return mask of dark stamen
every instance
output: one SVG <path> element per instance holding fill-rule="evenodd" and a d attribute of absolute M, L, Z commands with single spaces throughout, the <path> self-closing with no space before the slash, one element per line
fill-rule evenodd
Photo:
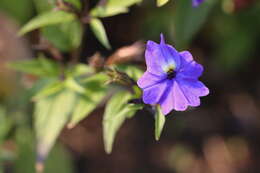
<path fill-rule="evenodd" d="M 176 71 L 173 70 L 173 69 L 169 69 L 171 70 L 168 70 L 167 74 L 167 78 L 170 79 L 172 79 L 176 77 Z"/>

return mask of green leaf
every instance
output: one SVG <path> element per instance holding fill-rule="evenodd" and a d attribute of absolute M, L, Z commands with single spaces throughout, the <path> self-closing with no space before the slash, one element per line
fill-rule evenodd
<path fill-rule="evenodd" d="M 34 11 L 34 7 L 31 1 L 32 0 L 25 0 L 21 1 L 17 0 L 0 0 L 0 11 L 5 13 L 7 16 L 11 17 L 11 18 L 16 20 L 15 22 L 19 21 L 19 24 L 23 23 L 29 20 L 32 16 Z"/>
<path fill-rule="evenodd" d="M 76 7 L 76 8 L 80 10 L 82 7 L 81 1 L 79 0 L 64 0 L 64 1 L 69 3 Z"/>
<path fill-rule="evenodd" d="M 94 73 L 94 69 L 91 67 L 85 64 L 78 63 L 78 64 L 72 67 L 68 73 L 70 73 L 68 74 L 74 77 L 77 77 L 89 75 Z"/>
<path fill-rule="evenodd" d="M 22 35 L 33 30 L 47 26 L 51 25 L 64 23 L 69 22 L 75 19 L 76 17 L 74 14 L 63 11 L 50 11 L 48 12 L 42 13 L 41 15 L 37 16 L 31 20 L 19 31 L 19 35 Z"/>
<path fill-rule="evenodd" d="M 83 32 L 83 27 L 79 21 L 75 18 L 75 20 L 72 20 L 64 23 L 60 23 L 53 25 L 49 25 L 43 28 L 41 28 L 42 35 L 56 47 L 60 50 L 64 52 L 67 52 L 72 51 L 80 46 L 82 38 Z M 36 2 L 34 3 L 39 14 L 40 15 L 46 13 L 50 13 L 48 12 L 54 8 L 55 8 L 56 0 L 47 0 L 49 1 L 43 0 L 33 0 Z M 81 4 L 77 4 L 80 2 L 76 2 L 80 0 L 65 0 L 70 3 L 71 3 L 80 9 Z"/>
<path fill-rule="evenodd" d="M 160 106 L 156 106 L 155 122 L 155 139 L 158 141 L 161 135 L 165 122 L 165 115 L 162 114 Z"/>
<path fill-rule="evenodd" d="M 100 20 L 96 18 L 92 18 L 90 22 L 90 25 L 91 29 L 95 35 L 96 37 L 103 45 L 104 46 L 108 49 L 111 49 L 111 47 L 107 37 L 106 32 L 102 23 L 101 20 Z"/>
<path fill-rule="evenodd" d="M 13 123 L 11 118 L 8 118 L 7 113 L 5 107 L 4 107 L 0 105 L 0 145 L 1 145 L 4 139 L 8 133 L 11 128 Z M 1 156 L 0 159 L 1 161 Z"/>
<path fill-rule="evenodd" d="M 138 3 L 142 2 L 142 0 L 108 0 L 107 6 L 122 7 L 128 7 Z"/>
<path fill-rule="evenodd" d="M 97 74 L 93 76 L 88 78 L 85 82 L 84 80 L 85 91 L 83 95 L 83 92 L 79 97 L 74 109 L 71 119 L 68 125 L 69 129 L 70 128 L 74 127 L 77 123 L 88 116 L 103 100 L 107 93 L 106 94 L 107 88 L 102 84 L 104 84 L 106 80 L 106 76 L 103 74 Z"/>
<path fill-rule="evenodd" d="M 43 0 L 33 0 L 34 4 L 34 6 L 35 6 L 38 13 L 41 13 L 49 11 L 53 9 L 54 7 L 55 9 L 56 0 L 47 0 L 49 1 Z"/>
<path fill-rule="evenodd" d="M 45 97 L 42 99 L 36 102 L 35 110 L 34 115 L 34 122 L 36 134 L 37 144 L 37 152 L 38 158 L 45 160 L 48 154 L 60 132 L 68 120 L 71 112 L 74 106 L 75 101 L 76 97 L 75 93 L 69 90 L 63 90 L 57 94 L 49 97 Z"/>
<path fill-rule="evenodd" d="M 169 0 L 157 0 L 157 6 L 160 7 L 166 4 Z"/>
<path fill-rule="evenodd" d="M 64 82 L 61 81 L 56 79 L 56 80 L 52 81 L 54 80 L 49 80 L 46 86 L 44 87 L 35 94 L 35 96 L 33 96 L 33 100 L 36 101 L 57 93 L 63 89 L 64 89 Z"/>
<path fill-rule="evenodd" d="M 192 38 L 199 30 L 202 27 L 206 20 L 210 12 L 210 11 L 215 3 L 215 0 L 210 0 L 206 1 L 198 7 L 196 8 L 192 7 L 192 5 L 191 0 L 180 0 L 176 1 L 176 7 L 174 23 L 175 31 L 174 35 L 176 40 L 176 46 L 181 49 L 186 48 L 192 39 Z"/>
<path fill-rule="evenodd" d="M 120 71 L 122 71 L 126 73 L 133 79 L 137 81 L 142 75 L 143 75 L 144 71 L 137 67 L 136 66 L 127 64 L 128 65 L 123 64 L 121 65 L 117 65 L 116 68 Z"/>
<path fill-rule="evenodd" d="M 111 153 L 113 144 L 114 142 L 115 136 L 117 132 L 123 123 L 126 119 L 126 118 L 130 118 L 134 115 L 137 110 L 142 108 L 142 106 L 138 105 L 129 104 L 127 103 L 130 98 L 131 98 L 131 94 L 127 91 L 121 91 L 117 93 L 108 101 L 107 106 L 106 105 L 103 121 L 103 135 L 105 150 L 108 154 Z"/>
<path fill-rule="evenodd" d="M 75 49 L 79 47 L 81 43 L 83 32 L 83 28 L 79 21 L 78 20 L 74 20 L 69 22 L 56 25 L 49 26 L 42 28 L 42 33 L 44 37 L 48 40 L 56 47 L 62 51 L 67 52 Z"/>
<path fill-rule="evenodd" d="M 108 0 L 107 4 L 105 6 L 101 6 L 99 5 L 92 9 L 90 13 L 92 17 L 110 17 L 119 14 L 128 12 L 128 7 L 137 3 L 141 2 L 143 0 L 129 0 L 125 1 L 117 0 Z"/>
<path fill-rule="evenodd" d="M 103 6 L 99 6 L 95 7 L 94 9 L 92 9 L 90 14 L 92 15 L 90 16 L 97 17 L 109 17 L 119 14 L 128 12 L 128 8 L 124 7 L 117 7 L 109 6 L 101 7 Z"/>
<path fill-rule="evenodd" d="M 15 69 L 15 70 L 26 73 L 38 76 L 49 76 L 47 77 L 57 76 L 59 73 L 59 67 L 57 63 L 49 59 L 42 57 L 40 57 L 40 58 L 28 60 L 19 61 L 15 61 L 7 64 L 9 68 Z"/>
<path fill-rule="evenodd" d="M 66 79 L 65 84 L 66 87 L 76 92 L 80 93 L 84 93 L 85 89 L 72 77 L 70 77 Z"/>

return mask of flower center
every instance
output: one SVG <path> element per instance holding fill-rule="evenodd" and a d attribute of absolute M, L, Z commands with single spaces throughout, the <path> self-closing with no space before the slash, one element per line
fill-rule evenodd
<path fill-rule="evenodd" d="M 167 79 L 172 79 L 176 77 L 176 71 L 171 68 L 167 71 Z"/>

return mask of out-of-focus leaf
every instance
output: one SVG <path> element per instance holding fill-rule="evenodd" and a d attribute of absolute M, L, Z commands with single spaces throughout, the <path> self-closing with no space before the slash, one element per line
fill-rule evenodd
<path fill-rule="evenodd" d="M 199 30 L 206 20 L 208 16 L 210 11 L 215 3 L 215 0 L 208 0 L 206 1 L 198 7 L 196 8 L 192 7 L 192 5 L 191 0 L 180 0 L 176 1 L 176 7 L 175 16 L 174 21 L 175 19 L 174 26 L 175 30 L 174 35 L 176 40 L 176 46 L 179 48 L 184 48 L 188 45 L 192 38 Z"/>
<path fill-rule="evenodd" d="M 43 58 L 45 57 L 40 57 L 40 58 L 28 60 L 20 61 L 15 61 L 8 64 L 8 67 L 26 73 L 38 76 L 57 76 L 59 73 L 59 69 L 60 71 L 58 64 L 53 61 L 49 59 Z"/>
<path fill-rule="evenodd" d="M 15 19 L 20 23 L 23 23 L 27 21 L 33 14 L 33 7 L 32 0 L 22 0 L 24 1 L 16 0 L 1 0 L 0 3 L 0 10 L 1 12 L 5 12 L 9 16 Z"/>
<path fill-rule="evenodd" d="M 67 2 L 73 5 L 78 9 L 81 9 L 82 5 L 80 0 L 65 0 L 65 2 Z"/>
<path fill-rule="evenodd" d="M 111 47 L 107 37 L 106 32 L 102 23 L 101 20 L 100 20 L 96 18 L 92 18 L 90 22 L 90 25 L 91 29 L 95 35 L 96 37 L 102 44 L 104 46 L 108 49 L 112 48 Z"/>
<path fill-rule="evenodd" d="M 75 19 L 64 23 L 60 23 L 42 28 L 41 27 L 42 35 L 56 47 L 60 50 L 64 52 L 72 51 L 73 50 L 79 47 L 81 43 L 83 32 L 83 28 L 81 24 L 78 20 Z M 35 5 L 39 14 L 43 14 L 47 12 L 47 13 L 55 8 L 55 6 L 56 0 L 47 0 L 49 1 L 43 0 L 33 0 L 35 1 Z M 76 2 L 79 0 L 67 0 L 67 2 L 71 3 L 80 9 L 81 4 L 77 5 L 80 2 Z"/>
<path fill-rule="evenodd" d="M 121 91 L 117 93 L 109 100 L 107 104 L 104 115 L 103 122 L 103 135 L 105 150 L 107 153 L 111 153 L 114 140 L 117 132 L 123 123 L 126 119 L 127 118 L 131 118 L 135 113 L 138 109 L 142 109 L 140 105 L 127 104 L 128 100 L 131 98 L 131 94 L 127 91 Z"/>
<path fill-rule="evenodd" d="M 50 59 L 45 58 L 43 55 L 40 55 L 38 59 L 40 65 L 43 70 L 51 76 L 51 75 L 55 75 L 54 76 L 59 74 L 60 70 L 60 68 L 58 64 L 54 61 Z"/>
<path fill-rule="evenodd" d="M 108 0 L 107 4 L 104 6 L 98 6 L 91 10 L 91 16 L 96 17 L 108 17 L 116 15 L 121 13 L 125 13 L 128 12 L 128 7 L 137 3 L 141 2 L 143 0 L 129 0 L 125 1 L 117 0 Z"/>
<path fill-rule="evenodd" d="M 223 66 L 223 70 L 228 70 L 233 71 L 238 69 L 247 62 L 249 58 L 253 56 L 252 53 L 253 52 L 255 47 L 252 44 L 255 38 L 251 37 L 250 33 L 244 32 L 240 32 L 240 34 L 230 34 L 226 40 L 222 42 L 219 49 L 216 50 L 218 50 L 217 54 L 217 58 L 222 68 Z"/>
<path fill-rule="evenodd" d="M 128 7 L 135 4 L 142 2 L 142 0 L 108 0 L 107 6 L 122 7 Z"/>
<path fill-rule="evenodd" d="M 164 5 L 170 0 L 157 0 L 157 6 L 159 7 Z"/>
<path fill-rule="evenodd" d="M 103 74 L 97 74 L 88 78 L 84 81 L 85 91 L 85 92 L 81 94 L 77 100 L 71 119 L 68 125 L 68 127 L 72 128 L 73 127 L 80 121 L 88 116 L 103 100 L 103 99 L 107 93 L 106 94 L 107 89 L 104 85 L 104 84 L 107 79 L 107 77 Z"/>
<path fill-rule="evenodd" d="M 56 0 L 47 0 L 49 1 L 43 0 L 33 0 L 34 2 L 34 4 L 38 13 L 41 13 L 52 10 L 54 7 L 55 9 Z"/>
<path fill-rule="evenodd" d="M 16 144 L 18 157 L 15 160 L 14 168 L 14 172 L 19 173 L 35 173 L 35 155 L 36 157 L 35 148 L 35 141 L 34 136 L 31 129 L 26 126 L 25 127 L 23 126 L 18 128 L 16 134 Z M 55 173 L 59 172 L 66 173 L 73 173 L 72 159 L 71 159 L 69 154 L 62 145 L 59 144 L 54 146 L 50 153 L 48 158 L 46 161 L 45 168 L 42 173 Z M 43 165 L 42 165 L 37 164 L 36 168 L 39 172 Z M 64 166 L 59 166 L 62 164 Z"/>
<path fill-rule="evenodd" d="M 70 77 L 66 79 L 65 84 L 66 87 L 76 92 L 80 93 L 84 93 L 85 89 L 72 77 Z"/>
<path fill-rule="evenodd" d="M 255 53 L 258 49 L 258 45 L 257 43 L 259 38 L 260 22 L 251 22 L 254 21 L 260 21 L 260 12 L 259 3 L 257 6 L 256 4 L 246 12 L 239 13 L 235 15 L 231 15 L 221 14 L 215 15 L 213 19 L 214 23 L 213 24 L 214 31 L 210 32 L 212 34 L 208 36 L 213 39 L 212 40 L 214 44 L 214 58 L 219 67 L 216 68 L 222 68 L 222 72 L 226 70 L 227 74 L 231 75 L 230 74 L 242 69 L 249 67 L 248 64 L 252 58 L 255 58 Z"/>
<path fill-rule="evenodd" d="M 49 83 L 39 91 L 36 94 L 33 98 L 34 102 L 35 101 L 45 98 L 43 97 L 47 97 L 51 95 L 55 94 L 63 89 L 64 89 L 65 85 L 64 82 L 61 81 L 56 79 L 56 80 L 53 81 L 49 80 Z"/>
<path fill-rule="evenodd" d="M 165 123 L 165 115 L 162 114 L 160 106 L 156 106 L 155 122 L 155 139 L 158 140 L 159 140 L 160 137 Z"/>
<path fill-rule="evenodd" d="M 133 65 L 119 65 L 115 67 L 120 71 L 122 71 L 126 73 L 133 79 L 136 81 L 141 77 L 144 72 L 139 68 Z"/>
<path fill-rule="evenodd" d="M 56 47 L 60 50 L 64 52 L 72 51 L 73 50 L 79 47 L 81 43 L 83 32 L 83 28 L 81 24 L 78 20 L 72 20 L 65 23 L 61 23 L 41 28 L 42 34 L 42 35 Z M 39 14 L 43 14 L 47 12 L 47 13 L 55 8 L 55 6 L 56 0 L 47 0 L 49 1 L 43 0 L 34 0 L 36 8 Z M 66 0 L 67 2 L 71 3 L 77 7 L 79 9 L 81 8 L 81 4 L 77 4 L 80 3 L 79 0 Z"/>
<path fill-rule="evenodd" d="M 76 16 L 74 14 L 63 11 L 48 11 L 50 12 L 46 12 L 34 18 L 30 21 L 19 31 L 19 35 L 22 35 L 33 30 L 44 27 L 50 25 L 59 24 L 69 22 L 75 19 Z"/>
<path fill-rule="evenodd" d="M 74 77 L 85 76 L 92 74 L 94 71 L 94 69 L 89 66 L 88 65 L 79 63 L 79 64 L 76 65 L 72 67 L 72 68 L 69 73 L 71 74 L 68 74 Z"/>
<path fill-rule="evenodd" d="M 69 51 L 73 50 L 79 47 L 82 39 L 83 32 L 83 28 L 79 21 L 75 20 L 68 22 L 57 25 L 54 25 L 42 28 L 42 33 L 44 37 L 48 40 L 56 47 L 62 51 L 66 52 Z"/>
<path fill-rule="evenodd" d="M 7 118 L 6 113 L 6 111 L 4 107 L 2 106 L 0 106 L 0 146 L 2 142 L 11 128 L 12 126 L 12 120 L 9 118 Z M 1 155 L 0 157 L 1 159 Z"/>
<path fill-rule="evenodd" d="M 128 12 L 128 8 L 124 7 L 120 7 L 106 6 L 105 7 L 99 6 L 95 7 L 97 8 L 92 9 L 90 14 L 92 15 L 90 16 L 97 17 L 109 17 L 119 14 Z"/>
<path fill-rule="evenodd" d="M 71 154 L 67 151 L 66 147 L 65 147 L 60 144 L 56 145 L 55 145 L 50 153 L 48 158 L 46 161 L 44 172 L 47 173 L 59 173 L 57 172 L 64 173 L 72 173 L 74 172 L 73 165 L 73 161 L 71 157 Z M 59 166 L 62 165 L 64 166 Z"/>
<path fill-rule="evenodd" d="M 71 112 L 74 107 L 75 100 L 76 96 L 75 92 L 65 89 L 60 92 L 56 94 L 49 97 L 45 97 L 36 102 L 35 110 L 34 115 L 34 121 L 36 134 L 37 144 L 37 158 L 40 163 L 45 160 L 48 154 L 60 132 L 68 120 Z"/>

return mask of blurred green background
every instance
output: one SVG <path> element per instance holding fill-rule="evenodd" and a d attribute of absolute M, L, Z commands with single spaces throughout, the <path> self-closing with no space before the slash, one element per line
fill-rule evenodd
<path fill-rule="evenodd" d="M 202 98 L 200 107 L 183 112 L 175 112 L 166 118 L 167 120 L 160 141 L 156 142 L 153 138 L 153 116 L 147 111 L 138 111 L 137 115 L 122 126 L 115 141 L 113 152 L 109 155 L 105 154 L 103 147 L 101 122 L 104 106 L 100 106 L 87 118 L 71 129 L 64 128 L 47 160 L 44 172 L 49 173 L 88 173 L 120 172 L 129 173 L 153 173 L 157 172 L 190 173 L 257 173 L 260 169 L 260 106 L 260 59 L 259 55 L 260 35 L 260 2 L 256 0 L 208 0 L 198 8 L 193 8 L 186 3 L 189 1 L 173 0 L 162 7 L 157 7 L 155 1 L 145 0 L 138 4 L 130 7 L 130 12 L 102 19 L 112 49 L 108 50 L 97 40 L 94 34 L 87 26 L 83 31 L 69 28 L 71 34 L 68 39 L 65 30 L 60 38 L 56 38 L 57 31 L 51 29 L 43 34 L 66 55 L 66 51 L 74 46 L 70 41 L 76 38 L 75 33 L 82 37 L 82 45 L 79 57 L 81 62 L 86 63 L 91 55 L 97 52 L 106 57 L 110 55 L 120 47 L 132 44 L 136 41 L 154 40 L 158 42 L 160 33 L 164 34 L 167 42 L 175 46 L 180 51 L 185 49 L 192 52 L 195 60 L 203 65 L 205 70 L 201 79 L 209 88 L 211 92 L 209 96 Z M 36 53 L 34 46 L 38 38 L 37 31 L 18 38 L 17 33 L 22 26 L 39 13 L 45 5 L 52 2 L 47 0 L 42 4 L 37 0 L 0 0 L 0 144 L 0 173 L 34 173 L 36 153 L 35 148 L 35 133 L 33 127 L 33 104 L 30 99 L 34 91 L 30 89 L 36 78 L 32 76 L 22 74 L 6 68 L 6 63 L 12 61 L 33 58 Z M 86 1 L 89 8 L 94 7 L 98 1 Z"/>

